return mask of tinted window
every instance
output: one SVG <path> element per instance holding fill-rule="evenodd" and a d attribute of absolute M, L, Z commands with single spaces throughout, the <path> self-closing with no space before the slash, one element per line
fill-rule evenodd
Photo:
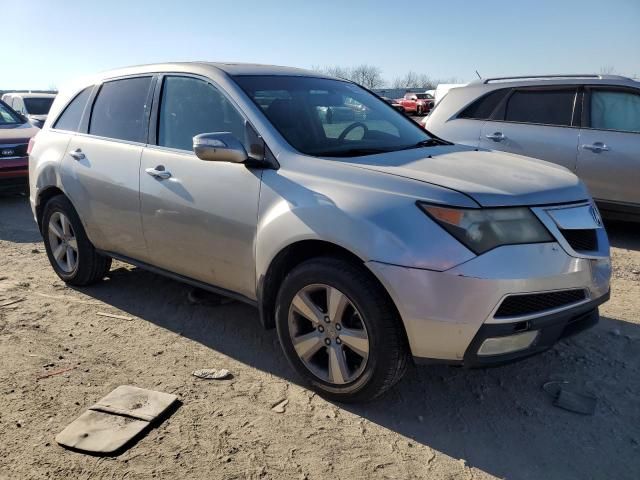
<path fill-rule="evenodd" d="M 602 91 L 596 90 L 591 92 L 591 107 L 590 111 L 591 127 L 596 129 L 640 132 L 640 95 L 621 91 Z"/>
<path fill-rule="evenodd" d="M 88 87 L 79 93 L 66 108 L 56 122 L 54 128 L 71 131 L 78 131 L 83 112 L 92 91 L 92 87 Z"/>
<path fill-rule="evenodd" d="M 244 119 L 230 102 L 212 85 L 204 81 L 187 77 L 167 77 L 163 82 L 162 96 L 158 126 L 158 145 L 185 150 L 193 150 L 193 136 L 203 133 L 224 132 L 231 132 L 239 140 L 244 143 Z"/>
<path fill-rule="evenodd" d="M 23 123 L 21 119 L 17 116 L 15 112 L 8 107 L 5 103 L 0 103 L 0 125 L 7 124 L 12 124 Z"/>
<path fill-rule="evenodd" d="M 541 91 L 521 90 L 513 93 L 507 102 L 505 120 L 509 121 L 539 124 L 556 125 L 567 126 L 571 125 L 572 119 L 575 95 L 575 90 L 547 90 Z"/>
<path fill-rule="evenodd" d="M 489 93 L 483 96 L 464 109 L 459 116 L 459 118 L 482 119 L 488 119 L 494 110 L 509 91 L 508 89 L 501 89 Z"/>
<path fill-rule="evenodd" d="M 24 101 L 26 110 L 29 114 L 34 115 L 47 115 L 54 99 L 50 97 L 35 98 L 31 98 L 25 98 Z"/>
<path fill-rule="evenodd" d="M 353 84 L 338 80 L 296 76 L 239 76 L 234 79 L 262 110 L 267 118 L 291 145 L 299 151 L 310 155 L 340 157 L 358 156 L 426 146 L 420 142 L 429 142 L 432 138 L 411 120 L 396 111 L 380 98 Z"/>
<path fill-rule="evenodd" d="M 136 142 L 142 142 L 146 141 L 145 120 L 147 109 L 147 99 L 151 82 L 151 77 L 140 77 L 107 82 L 103 84 L 94 104 L 90 122 L 89 133 L 94 135 Z"/>

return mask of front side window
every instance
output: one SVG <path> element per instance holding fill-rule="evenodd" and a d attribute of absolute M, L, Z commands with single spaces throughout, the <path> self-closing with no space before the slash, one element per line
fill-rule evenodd
<path fill-rule="evenodd" d="M 590 123 L 591 128 L 605 130 L 613 130 L 633 132 L 640 132 L 640 95 L 629 92 L 619 91 L 594 90 L 591 94 Z"/>
<path fill-rule="evenodd" d="M 429 142 L 438 142 L 405 116 L 399 113 L 383 100 L 354 84 L 339 80 L 297 76 L 237 76 L 233 78 L 263 112 L 267 118 L 289 143 L 296 149 L 305 154 L 317 156 L 341 157 L 358 156 L 428 146 Z"/>
<path fill-rule="evenodd" d="M 102 86 L 95 101 L 90 121 L 89 134 L 105 137 L 136 142 L 144 142 L 146 138 L 145 125 L 145 118 L 147 114 L 147 99 L 152 77 L 138 77 L 106 82 Z"/>
<path fill-rule="evenodd" d="M 505 119 L 507 121 L 537 124 L 565 126 L 570 126 L 572 122 L 573 111 L 576 92 L 574 89 L 562 89 L 560 90 L 519 90 L 514 92 L 507 101 Z"/>
<path fill-rule="evenodd" d="M 4 103 L 0 101 L 0 125 L 20 124 L 23 123 L 19 116 Z"/>
<path fill-rule="evenodd" d="M 25 107 L 26 111 L 31 115 L 46 115 L 49 111 L 54 99 L 50 97 L 33 97 L 24 99 Z"/>
<path fill-rule="evenodd" d="M 193 147 L 193 137 L 201 133 L 230 132 L 243 143 L 245 139 L 244 130 L 244 119 L 235 108 L 219 90 L 211 84 L 199 79 L 188 77 L 170 76 L 165 78 L 162 89 L 161 102 L 158 123 L 158 145 L 178 149 L 191 151 Z"/>
<path fill-rule="evenodd" d="M 69 104 L 58 118 L 53 128 L 70 131 L 78 131 L 84 110 L 91 93 L 93 87 L 88 87 L 79 93 Z"/>

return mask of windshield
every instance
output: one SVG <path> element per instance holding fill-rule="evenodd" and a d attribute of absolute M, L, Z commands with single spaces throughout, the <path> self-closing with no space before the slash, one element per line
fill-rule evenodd
<path fill-rule="evenodd" d="M 54 99 L 53 98 L 43 97 L 38 98 L 36 97 L 29 98 L 23 98 L 26 110 L 30 115 L 46 115 L 49 111 Z"/>
<path fill-rule="evenodd" d="M 17 124 L 24 123 L 20 118 L 12 109 L 2 102 L 0 102 L 0 125 Z"/>
<path fill-rule="evenodd" d="M 415 94 L 418 99 L 430 99 L 434 98 L 429 94 L 423 93 L 417 93 L 419 94 Z"/>
<path fill-rule="evenodd" d="M 317 156 L 339 157 L 358 156 L 420 147 L 441 143 L 377 96 L 354 84 L 338 80 L 309 77 L 289 76 L 236 76 L 235 80 L 240 86 L 261 109 L 269 120 L 293 147 L 305 154 Z"/>

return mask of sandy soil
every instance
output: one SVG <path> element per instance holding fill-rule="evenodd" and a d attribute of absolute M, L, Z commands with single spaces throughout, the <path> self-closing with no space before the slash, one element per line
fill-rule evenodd
<path fill-rule="evenodd" d="M 302 387 L 282 356 L 274 331 L 260 330 L 256 311 L 237 302 L 221 306 L 191 305 L 187 299 L 188 287 L 123 264 L 115 264 L 109 279 L 100 285 L 81 289 L 68 288 L 52 273 L 25 198 L 0 196 L 0 304 L 13 300 L 23 300 L 0 309 L 0 478 L 139 479 L 145 478 L 400 479 L 408 478 L 461 479 L 638 479 L 640 473 L 640 232 L 637 226 L 611 225 L 615 269 L 612 300 L 601 309 L 603 317 L 598 327 L 561 343 L 544 354 L 513 365 L 487 370 L 467 370 L 449 367 L 412 368 L 397 388 L 372 405 L 346 406 L 330 403 Z M 65 450 L 56 444 L 53 437 L 89 406 L 121 383 L 178 394 L 182 404 L 172 415 L 118 457 L 93 457 Z M 599 397 L 595 416 L 583 416 L 556 408 L 540 386 L 550 380 L 567 380 Z M 224 381 L 200 381 L 190 373 L 202 367 L 228 368 L 234 377 Z M 271 410 L 282 398 L 290 400 L 283 414 Z M 97 316 L 99 311 L 133 318 L 125 320 Z M 74 369 L 41 380 L 37 376 L 67 368 Z"/>

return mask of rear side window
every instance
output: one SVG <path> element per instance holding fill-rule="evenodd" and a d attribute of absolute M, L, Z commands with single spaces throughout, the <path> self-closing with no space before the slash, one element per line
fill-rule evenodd
<path fill-rule="evenodd" d="M 462 118 L 486 120 L 490 117 L 492 113 L 508 92 L 508 89 L 501 89 L 489 93 L 483 96 L 464 109 L 457 118 Z"/>
<path fill-rule="evenodd" d="M 613 130 L 633 132 L 640 132 L 640 95 L 628 92 L 618 91 L 593 90 L 591 94 L 590 123 L 591 128 L 605 130 Z"/>
<path fill-rule="evenodd" d="M 151 83 L 152 77 L 140 77 L 120 80 L 110 81 L 103 84 L 94 104 L 89 127 L 89 134 L 110 138 L 136 142 L 142 142 L 146 141 L 145 120 L 148 112 L 147 105 L 147 100 Z"/>
<path fill-rule="evenodd" d="M 88 87 L 79 93 L 69 104 L 58 118 L 53 128 L 70 131 L 78 131 L 84 110 L 91 93 L 93 87 Z"/>
<path fill-rule="evenodd" d="M 571 126 L 576 91 L 572 89 L 570 90 L 564 89 L 562 90 L 523 90 L 515 91 L 508 100 L 506 108 L 505 120 L 507 121 L 550 125 L 567 126 Z"/>

